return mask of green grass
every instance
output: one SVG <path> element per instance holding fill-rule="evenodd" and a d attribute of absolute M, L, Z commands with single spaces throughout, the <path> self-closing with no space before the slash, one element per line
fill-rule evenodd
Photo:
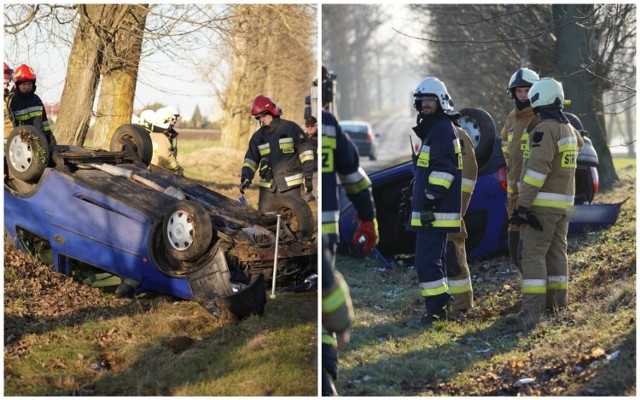
<path fill-rule="evenodd" d="M 633 169 L 635 172 L 636 164 L 636 159 L 632 158 L 620 157 L 615 157 L 611 160 L 613 160 L 613 165 L 617 172 L 621 170 Z"/>
<path fill-rule="evenodd" d="M 504 323 L 504 316 L 519 310 L 520 288 L 518 273 L 506 256 L 470 263 L 476 303 L 466 320 L 438 323 L 429 331 L 417 323 L 424 307 L 419 291 L 415 268 L 403 264 L 387 270 L 375 259 L 360 260 L 338 255 L 338 267 L 350 285 L 356 316 L 349 345 L 341 349 L 338 391 L 343 396 L 558 395 L 635 395 L 636 359 L 636 259 L 635 160 L 617 160 L 621 181 L 616 190 L 596 195 L 599 203 L 615 202 L 631 196 L 622 209 L 616 225 L 604 230 L 569 237 L 570 290 L 568 308 L 554 315 L 545 316 L 533 329 L 517 332 Z M 520 379 L 533 378 L 533 384 L 519 384 Z"/>
<path fill-rule="evenodd" d="M 178 139 L 178 148 L 179 150 L 178 157 L 187 157 L 194 152 L 201 149 L 211 147 L 216 147 L 220 145 L 220 140 L 188 140 Z"/>

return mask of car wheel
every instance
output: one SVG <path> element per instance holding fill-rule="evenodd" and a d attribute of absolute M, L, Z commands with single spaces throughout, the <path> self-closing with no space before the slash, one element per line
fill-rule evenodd
<path fill-rule="evenodd" d="M 460 125 L 469 135 L 472 141 L 477 162 L 479 168 L 484 165 L 489 158 L 491 154 L 496 135 L 496 131 L 495 124 L 490 114 L 481 109 L 475 108 L 465 108 L 459 111 L 462 115 L 459 121 Z"/>
<path fill-rule="evenodd" d="M 305 239 L 311 238 L 314 232 L 315 224 L 311 210 L 306 201 L 299 196 L 293 195 L 284 195 L 271 200 L 265 209 L 273 210 L 280 213 L 282 221 L 288 224 L 289 228 L 298 238 Z"/>
<path fill-rule="evenodd" d="M 10 174 L 23 181 L 28 182 L 33 182 L 38 180 L 42 175 L 49 162 L 50 156 L 50 152 L 45 135 L 33 126 L 26 125 L 14 128 L 7 139 L 5 151 L 7 164 Z"/>
<path fill-rule="evenodd" d="M 195 260 L 204 254 L 211 244 L 213 233 L 212 224 L 207 211 L 201 204 L 194 201 L 181 201 L 172 206 L 165 214 L 163 225 L 163 240 L 167 249 L 168 255 L 179 261 Z"/>
<path fill-rule="evenodd" d="M 122 151 L 129 150 L 137 154 L 145 165 L 149 167 L 153 153 L 153 145 L 149 134 L 143 126 L 134 124 L 124 124 L 117 128 L 113 134 L 110 143 L 110 151 Z"/>

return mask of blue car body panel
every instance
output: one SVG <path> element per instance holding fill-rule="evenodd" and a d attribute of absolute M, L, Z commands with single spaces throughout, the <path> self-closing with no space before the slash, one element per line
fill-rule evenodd
<path fill-rule="evenodd" d="M 169 294 L 186 299 L 195 300 L 186 278 L 176 278 L 165 274 L 155 267 L 149 249 L 151 226 L 161 222 L 161 214 L 156 222 L 151 221 L 149 217 L 124 202 L 85 186 L 81 182 L 55 170 L 47 170 L 41 180 L 39 187 L 32 193 L 21 197 L 4 190 L 5 226 L 11 236 L 15 238 L 18 246 L 22 248 L 17 236 L 17 229 L 21 228 L 37 235 L 50 242 L 53 253 L 54 270 L 69 275 L 69 258 L 76 259 L 101 268 L 108 265 L 108 271 L 127 278 L 140 282 L 139 291 L 151 290 Z"/>

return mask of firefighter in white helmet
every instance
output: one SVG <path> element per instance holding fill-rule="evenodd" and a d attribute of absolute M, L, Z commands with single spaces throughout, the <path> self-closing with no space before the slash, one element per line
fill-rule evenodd
<path fill-rule="evenodd" d="M 427 77 L 418 84 L 414 92 L 415 101 L 414 106 L 418 112 L 417 125 L 413 130 L 422 141 L 420 150 L 415 159 L 415 181 L 411 198 L 411 213 L 406 230 L 416 232 L 416 241 L 415 262 L 421 293 L 425 303 L 426 310 L 420 322 L 427 327 L 438 321 L 445 321 L 447 317 L 447 309 L 452 299 L 446 279 L 446 242 L 448 233 L 461 232 L 461 202 L 462 156 L 458 133 L 452 121 L 460 116 L 453 108 L 453 102 L 443 82 L 434 77 Z"/>
<path fill-rule="evenodd" d="M 169 170 L 175 173 L 179 176 L 183 176 L 183 169 L 179 164 L 177 160 L 177 140 L 178 132 L 175 131 L 174 127 L 180 114 L 172 107 L 163 107 L 154 112 L 153 110 L 144 110 L 140 116 L 141 122 L 149 132 L 153 147 L 153 154 L 151 163 L 158 166 Z"/>
<path fill-rule="evenodd" d="M 543 78 L 533 84 L 528 94 L 533 110 L 536 115 L 535 123 L 529 133 L 529 146 L 523 154 L 524 162 L 520 185 L 520 192 L 517 204 L 517 214 L 512 218 L 513 222 L 521 226 L 522 256 L 521 262 L 522 276 L 522 304 L 520 313 L 506 316 L 506 322 L 510 324 L 520 324 L 521 328 L 528 329 L 536 322 L 541 313 L 548 309 L 556 310 L 567 306 L 568 277 L 567 240 L 568 227 L 567 210 L 574 204 L 576 163 L 578 153 L 584 142 L 578 132 L 573 129 L 563 111 L 564 93 L 561 84 L 552 78 Z"/>
<path fill-rule="evenodd" d="M 507 165 L 507 212 L 509 216 L 513 214 L 518 197 L 518 183 L 521 174 L 523 161 L 523 152 L 528 145 L 528 133 L 527 128 L 534 118 L 534 113 L 527 95 L 532 85 L 539 80 L 538 74 L 527 68 L 519 68 L 509 79 L 508 91 L 515 104 L 515 108 L 508 115 L 501 131 L 502 149 Z M 520 264 L 518 254 L 518 248 L 520 237 L 520 227 L 510 223 L 508 227 L 508 245 L 510 257 L 519 270 Z"/>

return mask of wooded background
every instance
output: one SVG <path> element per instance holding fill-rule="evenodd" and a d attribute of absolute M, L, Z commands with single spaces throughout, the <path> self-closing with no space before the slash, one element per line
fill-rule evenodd
<path fill-rule="evenodd" d="M 502 127 L 505 117 L 514 106 L 507 92 L 508 80 L 517 69 L 524 66 L 536 71 L 541 77 L 553 77 L 563 84 L 565 97 L 573 102 L 565 111 L 577 114 L 589 133 L 600 159 L 599 172 L 601 189 L 609 189 L 617 179 L 607 142 L 610 131 L 614 129 L 629 143 L 635 142 L 636 46 L 636 8 L 634 4 L 537 5 L 531 4 L 462 5 L 430 4 L 410 5 L 407 12 L 400 14 L 401 5 L 327 5 L 322 6 L 322 60 L 337 74 L 338 98 L 338 113 L 342 119 L 368 118 L 375 113 L 406 113 L 412 101 L 410 94 L 421 79 L 427 76 L 435 76 L 444 81 L 457 109 L 468 107 L 483 108 L 493 116 L 498 130 Z M 385 109 L 384 100 L 397 98 L 399 93 L 402 106 Z M 414 79 L 412 84 L 405 83 L 408 76 Z M 629 156 L 636 157 L 630 144 Z M 394 20 L 390 28 L 382 24 Z"/>

